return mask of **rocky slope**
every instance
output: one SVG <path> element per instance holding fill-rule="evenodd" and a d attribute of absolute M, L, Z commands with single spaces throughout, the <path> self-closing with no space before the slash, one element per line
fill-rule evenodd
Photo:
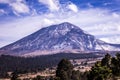
<path fill-rule="evenodd" d="M 97 39 L 92 35 L 88 34 L 78 27 L 70 23 L 66 22 L 63 23 L 55 25 L 52 25 L 48 27 L 43 28 L 36 32 L 16 42 L 6 46 L 0 49 L 0 53 L 3 54 L 15 55 L 22 56 L 30 56 L 45 55 L 57 53 L 62 52 L 66 52 L 66 53 L 70 52 L 75 53 L 85 52 L 98 51 L 120 51 L 120 45 L 116 44 L 110 44 L 103 41 Z"/>

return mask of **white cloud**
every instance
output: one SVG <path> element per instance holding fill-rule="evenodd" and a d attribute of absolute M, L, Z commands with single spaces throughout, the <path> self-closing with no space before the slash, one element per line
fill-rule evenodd
<path fill-rule="evenodd" d="M 10 5 L 16 13 L 29 13 L 29 7 L 23 3 L 19 2 L 13 2 L 15 3 L 11 3 Z"/>
<path fill-rule="evenodd" d="M 120 44 L 120 37 L 118 36 L 112 36 L 108 38 L 100 38 L 100 39 L 109 43 L 118 44 Z"/>
<path fill-rule="evenodd" d="M 78 12 L 78 8 L 75 4 L 71 3 L 68 5 L 68 9 L 72 10 L 74 12 Z"/>
<path fill-rule="evenodd" d="M 9 3 L 10 2 L 10 0 L 0 0 L 0 3 Z M 11 1 L 12 1 L 12 0 Z"/>
<path fill-rule="evenodd" d="M 29 11 L 30 11 L 28 6 L 26 5 L 24 0 L 0 0 L 0 3 L 5 3 L 10 5 L 8 6 L 11 6 L 13 10 L 13 12 L 17 15 L 19 15 L 19 13 L 29 13 Z"/>
<path fill-rule="evenodd" d="M 119 18 L 120 16 L 120 15 L 114 12 L 112 13 L 113 17 Z"/>
<path fill-rule="evenodd" d="M 120 33 L 119 27 L 120 29 L 120 21 L 115 20 L 115 21 L 110 22 L 110 21 L 103 23 L 99 23 L 94 25 L 88 26 L 86 26 L 86 30 L 90 32 L 90 33 L 95 35 L 99 38 L 103 38 L 104 36 L 108 36 L 108 37 L 116 35 L 120 35 L 119 31 Z"/>
<path fill-rule="evenodd" d="M 8 12 L 3 9 L 0 9 L 0 16 L 7 15 Z"/>
<path fill-rule="evenodd" d="M 0 16 L 4 14 L 6 14 L 6 12 L 2 9 L 0 9 Z"/>
<path fill-rule="evenodd" d="M 53 21 L 46 18 L 44 20 L 43 18 L 43 23 L 46 23 L 46 25 L 51 25 L 55 23 Z"/>
<path fill-rule="evenodd" d="M 58 11 L 60 7 L 59 6 L 59 0 L 39 0 L 39 2 L 44 4 L 47 5 L 48 8 L 52 11 Z"/>
<path fill-rule="evenodd" d="M 106 6 L 112 4 L 111 2 L 107 2 L 107 3 L 102 4 Z"/>
<path fill-rule="evenodd" d="M 89 8 L 93 8 L 94 7 L 91 3 L 87 3 L 87 5 Z"/>

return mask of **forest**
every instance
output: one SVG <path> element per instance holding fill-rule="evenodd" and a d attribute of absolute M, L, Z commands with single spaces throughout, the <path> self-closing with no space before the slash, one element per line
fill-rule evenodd
<path fill-rule="evenodd" d="M 44 70 L 46 68 L 51 68 L 55 66 L 57 66 L 58 62 L 62 59 L 64 58 L 67 59 L 78 59 L 93 58 L 101 57 L 99 56 L 94 54 L 94 53 L 85 54 L 81 54 L 65 53 L 59 53 L 57 54 L 52 55 L 48 55 L 33 57 L 20 57 L 5 55 L 1 55 L 0 58 L 0 78 L 4 78 L 9 77 L 8 74 L 8 72 L 17 72 L 18 74 L 22 74 L 32 72 L 36 72 Z"/>
<path fill-rule="evenodd" d="M 76 71 L 75 69 L 74 71 L 74 67 L 68 59 L 64 59 L 60 60 L 60 61 L 57 66 L 56 73 L 56 75 L 54 77 L 46 78 L 40 76 L 40 75 L 32 79 L 24 79 L 27 80 L 119 80 L 120 78 L 120 53 L 117 53 L 116 56 L 111 56 L 111 55 L 107 53 L 102 60 L 95 63 L 94 66 L 93 65 L 90 71 L 81 72 L 78 70 Z M 11 79 L 12 80 L 17 80 L 17 79 L 16 75 L 13 75 Z"/>

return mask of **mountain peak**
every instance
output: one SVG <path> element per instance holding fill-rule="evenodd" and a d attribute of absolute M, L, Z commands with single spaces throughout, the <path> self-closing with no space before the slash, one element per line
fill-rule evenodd
<path fill-rule="evenodd" d="M 14 43 L 4 47 L 0 49 L 0 53 L 2 50 L 2 53 L 6 54 L 21 55 L 19 56 L 30 55 L 43 55 L 56 53 L 63 52 L 72 52 L 74 53 L 82 51 L 96 51 L 106 49 L 104 50 L 109 50 L 108 48 L 112 49 L 113 50 L 118 49 L 119 51 L 119 47 L 118 47 L 114 45 L 109 45 L 111 44 L 101 42 L 98 40 L 93 36 L 89 34 L 84 32 L 83 30 L 76 26 L 68 22 L 65 22 L 60 24 L 54 25 L 52 25 L 48 27 L 43 28 L 36 32 Z"/>
<path fill-rule="evenodd" d="M 78 32 L 78 30 L 82 32 L 83 32 L 83 30 L 76 26 L 68 22 L 65 22 L 60 24 L 54 25 L 50 25 L 52 26 L 47 27 L 48 32 L 50 32 L 54 34 L 60 34 L 64 35 L 71 31 L 72 30 L 77 30 Z"/>
<path fill-rule="evenodd" d="M 73 28 L 80 29 L 80 28 L 68 22 L 64 22 L 62 23 L 57 25 L 56 27 L 60 27 L 64 29 L 64 28 L 67 29 L 65 28 L 72 29 Z"/>
<path fill-rule="evenodd" d="M 82 30 L 78 27 L 68 22 L 64 22 L 64 23 L 53 25 L 40 29 L 37 33 L 41 34 L 44 33 L 45 32 L 49 34 L 51 36 L 64 35 L 71 31 L 72 30 L 77 29 L 75 30 L 84 31 Z M 42 33 L 41 33 L 41 32 L 42 32 Z"/>
<path fill-rule="evenodd" d="M 68 22 L 62 22 L 64 23 L 60 23 L 59 25 L 64 24 L 72 24 Z"/>
<path fill-rule="evenodd" d="M 64 22 L 57 25 L 64 25 L 68 26 L 69 25 L 73 25 L 72 23 L 68 22 Z M 76 25 L 74 25 L 74 26 L 75 26 Z"/>

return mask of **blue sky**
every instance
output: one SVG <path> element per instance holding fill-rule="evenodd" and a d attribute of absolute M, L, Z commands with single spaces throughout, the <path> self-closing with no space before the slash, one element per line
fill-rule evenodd
<path fill-rule="evenodd" d="M 82 29 L 93 35 L 95 35 L 96 38 L 103 40 L 107 42 L 120 44 L 120 0 L 0 0 L 0 47 L 7 45 L 16 41 L 38 30 L 49 25 L 56 24 L 64 22 L 69 22 L 74 24 L 78 26 Z"/>

